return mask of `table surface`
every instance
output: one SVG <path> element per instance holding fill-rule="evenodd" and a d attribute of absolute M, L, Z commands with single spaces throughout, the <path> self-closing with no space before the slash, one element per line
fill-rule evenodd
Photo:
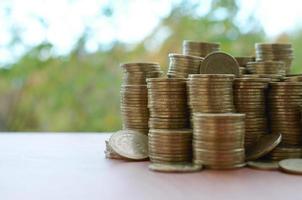
<path fill-rule="evenodd" d="M 149 162 L 129 162 L 104 159 L 105 139 L 109 137 L 109 134 L 87 133 L 0 133 L 0 200 L 18 200 L 22 199 L 35 200 L 108 200 L 120 199 L 125 200 L 154 200 L 161 199 L 170 200 L 198 199 L 206 200 L 211 199 L 250 200 L 270 199 L 279 200 L 302 200 L 302 176 L 285 174 L 278 171 L 263 171 L 245 168 L 244 169 L 224 171 L 206 170 L 197 173 L 181 174 L 168 174 L 149 171 L 147 167 Z"/>

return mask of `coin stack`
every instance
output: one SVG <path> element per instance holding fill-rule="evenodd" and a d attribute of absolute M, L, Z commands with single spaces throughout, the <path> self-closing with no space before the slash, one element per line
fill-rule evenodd
<path fill-rule="evenodd" d="M 284 80 L 284 76 L 276 74 L 246 74 L 248 75 L 243 75 L 240 77 L 245 78 L 263 78 L 270 79 L 270 82 L 277 82 L 282 81 Z"/>
<path fill-rule="evenodd" d="M 268 124 L 266 112 L 266 97 L 265 95 L 270 79 L 262 78 L 237 78 L 234 82 L 234 99 L 235 107 L 238 113 L 246 113 L 245 124 L 245 148 L 250 148 L 258 139 L 261 136 L 268 133 Z"/>
<path fill-rule="evenodd" d="M 219 43 L 214 43 L 202 42 L 196 41 L 184 40 L 183 43 L 183 54 L 188 55 L 196 56 L 201 57 L 206 57 L 209 53 L 219 51 L 220 45 Z"/>
<path fill-rule="evenodd" d="M 199 112 L 206 113 L 220 113 L 235 112 L 233 100 L 233 85 L 234 75 L 228 74 L 193 74 L 189 75 L 188 82 L 188 98 L 190 108 L 193 113 Z"/>
<path fill-rule="evenodd" d="M 263 62 L 258 61 L 256 62 L 248 62 L 247 65 L 247 70 L 248 70 L 250 74 L 276 74 L 284 76 L 286 75 L 286 71 L 285 64 L 283 61 L 261 61 Z"/>
<path fill-rule="evenodd" d="M 152 163 L 177 163 L 192 162 L 192 129 L 150 129 L 148 136 L 149 158 Z"/>
<path fill-rule="evenodd" d="M 169 54 L 170 64 L 169 62 L 169 67 L 167 75 L 170 77 L 174 77 L 187 78 L 188 76 L 188 74 L 198 74 L 200 69 L 200 65 L 203 59 L 203 58 L 195 56 L 186 55 L 178 54 L 172 53 L 174 54 Z"/>
<path fill-rule="evenodd" d="M 246 66 L 248 62 L 253 62 L 255 61 L 255 57 L 247 56 L 244 56 L 240 57 L 235 57 L 235 58 L 238 63 L 240 67 L 239 70 L 240 68 L 240 73 L 241 75 L 246 74 L 248 74 L 247 66 Z"/>
<path fill-rule="evenodd" d="M 186 79 L 182 78 L 153 78 L 147 79 L 148 93 L 148 105 L 150 113 L 149 128 L 150 126 L 149 135 L 149 154 L 151 162 L 184 162 L 191 161 L 192 143 L 192 131 L 190 128 L 189 117 L 189 110 L 187 105 L 186 88 Z"/>
<path fill-rule="evenodd" d="M 244 166 L 245 156 L 244 142 L 245 126 L 245 114 L 227 113 L 193 113 L 193 163 L 197 164 L 201 164 L 208 168 L 217 169 L 227 169 L 236 168 Z"/>
<path fill-rule="evenodd" d="M 256 54 L 256 61 L 283 61 L 285 64 L 286 72 L 289 73 L 290 71 L 292 61 L 294 58 L 293 53 L 293 49 L 291 44 L 287 43 L 257 43 L 255 44 Z"/>
<path fill-rule="evenodd" d="M 302 74 L 291 74 L 293 75 L 288 75 L 285 77 L 285 81 L 288 81 L 293 82 L 291 81 L 296 82 L 302 82 Z"/>
<path fill-rule="evenodd" d="M 279 147 L 279 146 L 274 149 L 274 150 L 270 152 L 270 154 L 266 156 L 268 159 L 276 161 L 282 160 L 290 158 L 301 158 L 302 156 L 302 148 L 297 146 L 298 147 L 292 146 L 285 147 L 287 146 Z"/>
<path fill-rule="evenodd" d="M 149 113 L 147 105 L 148 101 L 146 78 L 153 77 L 158 77 L 162 75 L 159 64 L 155 63 L 127 63 L 121 65 L 124 72 L 124 77 L 120 92 L 121 94 L 121 100 L 120 100 L 123 129 L 130 129 L 138 131 L 147 135 L 148 131 L 148 125 Z"/>
<path fill-rule="evenodd" d="M 300 119 L 301 121 L 300 105 L 302 105 L 302 82 L 274 82 L 270 84 L 268 100 L 269 101 L 270 123 L 271 133 L 282 133 L 282 140 L 281 145 L 290 146 L 302 145 L 302 129 Z"/>

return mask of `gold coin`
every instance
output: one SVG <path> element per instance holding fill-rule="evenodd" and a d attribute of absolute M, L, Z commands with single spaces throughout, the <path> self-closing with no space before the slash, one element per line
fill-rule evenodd
<path fill-rule="evenodd" d="M 301 174 L 302 176 L 302 159 L 286 159 L 281 161 L 280 160 L 279 165 L 282 170 L 283 171 L 289 173 L 297 174 Z"/>
<path fill-rule="evenodd" d="M 163 163 L 152 163 L 150 164 L 149 165 L 149 169 L 154 171 L 165 172 L 178 173 L 178 172 L 182 173 L 189 172 L 194 172 L 201 171 L 203 167 L 202 165 L 189 163 L 169 163 L 171 164 Z"/>
<path fill-rule="evenodd" d="M 136 160 L 142 160 L 148 158 L 148 138 L 147 136 L 132 130 L 122 130 L 112 134 L 109 140 L 109 143 L 112 148 L 116 153 L 125 158 Z"/>
<path fill-rule="evenodd" d="M 281 141 L 282 135 L 280 134 L 268 134 L 260 137 L 251 147 L 247 149 L 246 154 L 246 159 L 249 160 L 255 160 L 267 154 L 275 148 Z"/>

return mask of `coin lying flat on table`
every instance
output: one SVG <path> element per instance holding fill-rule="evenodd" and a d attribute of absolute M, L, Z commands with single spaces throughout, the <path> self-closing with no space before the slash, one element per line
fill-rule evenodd
<path fill-rule="evenodd" d="M 194 172 L 201 171 L 203 167 L 199 164 L 185 163 L 175 163 L 171 164 L 167 163 L 152 163 L 149 165 L 149 169 L 154 171 L 165 172 Z"/>
<path fill-rule="evenodd" d="M 302 176 L 302 159 L 286 159 L 281 161 L 280 160 L 279 165 L 282 170 L 282 171 L 295 174 L 301 174 Z"/>
<path fill-rule="evenodd" d="M 237 76 L 237 78 L 240 74 L 239 65 L 235 58 L 228 54 L 223 52 L 213 52 L 206 56 L 201 65 L 200 69 L 200 73 L 203 74 L 233 74 Z"/>
<path fill-rule="evenodd" d="M 125 158 L 135 160 L 140 160 L 147 159 L 148 157 L 148 137 L 145 135 L 135 131 L 129 130 L 122 130 L 112 134 L 109 140 L 109 144 L 112 149 L 119 155 Z"/>
<path fill-rule="evenodd" d="M 256 143 L 249 148 L 247 150 L 246 155 L 246 159 L 249 160 L 255 160 L 265 155 L 274 149 L 281 141 L 282 136 L 279 132 L 279 134 L 269 134 L 261 136 Z"/>
<path fill-rule="evenodd" d="M 274 170 L 279 169 L 279 166 L 278 162 L 274 161 L 258 160 L 260 161 L 251 161 L 247 162 L 247 165 L 252 168 L 262 170 Z"/>

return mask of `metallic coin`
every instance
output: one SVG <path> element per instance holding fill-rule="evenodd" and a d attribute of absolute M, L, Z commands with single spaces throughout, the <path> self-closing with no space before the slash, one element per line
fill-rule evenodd
<path fill-rule="evenodd" d="M 230 55 L 223 52 L 214 52 L 205 57 L 205 58 L 202 63 L 200 69 L 200 73 L 203 74 L 233 74 L 237 76 L 238 77 L 240 73 L 239 69 L 239 65 L 235 59 L 231 56 Z"/>
<path fill-rule="evenodd" d="M 203 167 L 204 166 L 196 164 L 188 163 L 181 163 L 183 164 L 173 163 L 168 164 L 166 163 L 152 163 L 149 165 L 149 169 L 154 171 L 165 172 L 178 172 L 182 173 L 187 172 L 194 172 L 201 171 Z"/>
<path fill-rule="evenodd" d="M 257 160 L 259 161 L 255 160 L 257 161 L 251 161 L 247 162 L 247 165 L 252 168 L 262 170 L 275 170 L 279 169 L 279 165 L 278 162 L 274 161 L 264 160 Z"/>
<path fill-rule="evenodd" d="M 280 160 L 279 165 L 282 171 L 289 173 L 297 174 L 301 174 L 302 176 L 302 159 L 286 159 L 281 161 Z"/>
<path fill-rule="evenodd" d="M 116 153 L 125 158 L 136 160 L 142 160 L 148 158 L 148 138 L 147 136 L 137 132 L 130 130 L 122 130 L 112 134 L 109 140 L 109 143 L 112 148 Z"/>
<path fill-rule="evenodd" d="M 280 134 L 268 134 L 260 137 L 257 142 L 254 143 L 246 152 L 246 159 L 249 160 L 255 160 L 265 155 L 274 149 L 281 141 L 282 135 Z"/>

